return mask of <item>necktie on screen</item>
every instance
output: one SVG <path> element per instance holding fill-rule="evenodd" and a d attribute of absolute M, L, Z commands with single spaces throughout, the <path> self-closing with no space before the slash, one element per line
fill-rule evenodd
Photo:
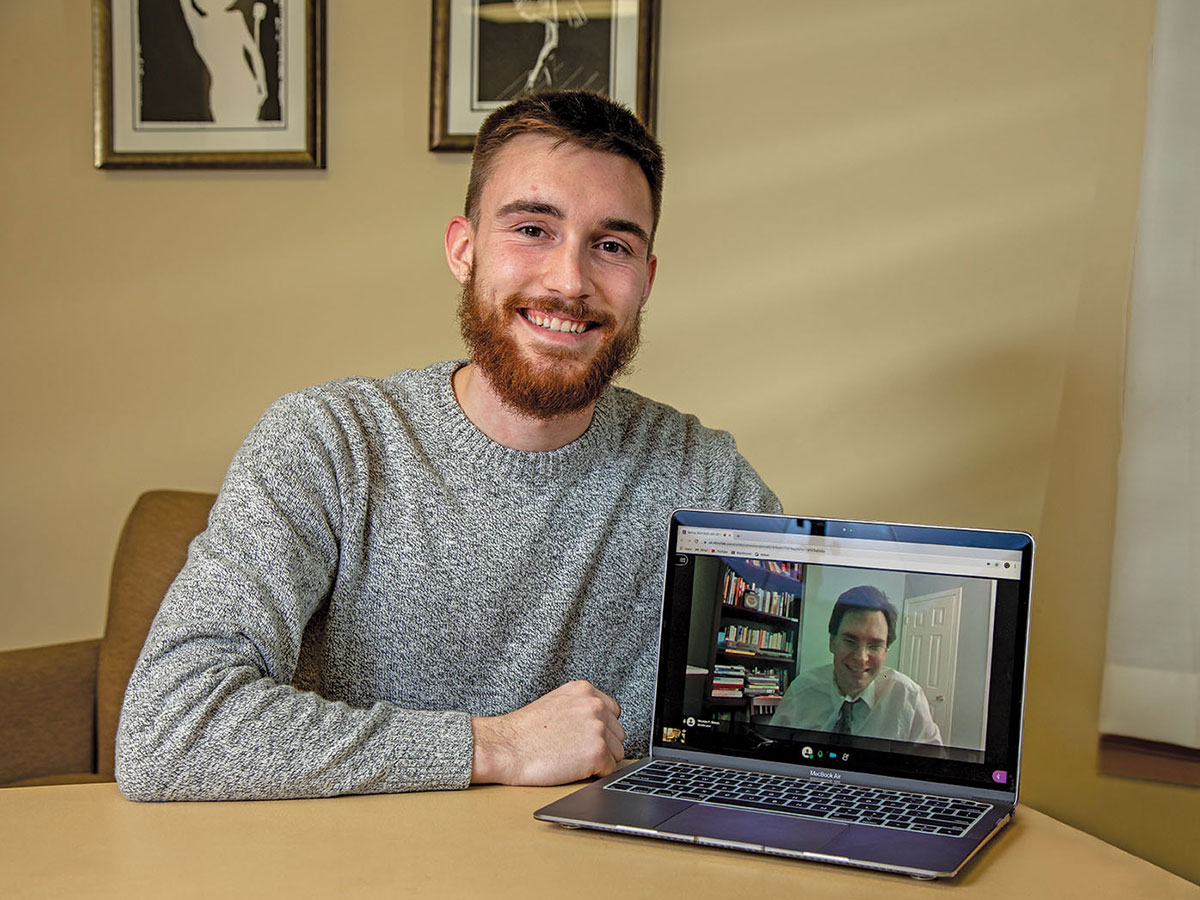
<path fill-rule="evenodd" d="M 833 733 L 838 734 L 850 734 L 853 717 L 853 709 L 861 700 L 857 699 L 853 701 L 845 700 L 842 705 L 837 719 L 833 728 Z"/>

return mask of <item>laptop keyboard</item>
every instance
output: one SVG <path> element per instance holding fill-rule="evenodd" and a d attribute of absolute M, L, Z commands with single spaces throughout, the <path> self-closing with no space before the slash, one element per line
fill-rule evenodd
<path fill-rule="evenodd" d="M 657 760 L 607 785 L 605 789 L 645 794 L 717 805 L 957 837 L 966 833 L 990 807 L 977 801 L 721 768 L 664 760 Z"/>

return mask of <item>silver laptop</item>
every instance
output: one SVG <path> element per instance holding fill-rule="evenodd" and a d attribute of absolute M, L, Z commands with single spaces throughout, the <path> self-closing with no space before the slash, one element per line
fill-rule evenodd
<path fill-rule="evenodd" d="M 670 519 L 656 694 L 650 755 L 535 812 L 538 819 L 579 827 L 888 871 L 921 878 L 952 877 L 1013 817 L 1018 795 L 1023 707 L 1034 541 L 1025 533 L 678 509 Z"/>

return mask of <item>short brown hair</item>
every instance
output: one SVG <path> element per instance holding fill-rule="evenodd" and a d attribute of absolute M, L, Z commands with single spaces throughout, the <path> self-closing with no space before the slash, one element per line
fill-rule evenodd
<path fill-rule="evenodd" d="M 865 612 L 878 611 L 884 615 L 887 627 L 887 644 L 889 648 L 895 639 L 895 626 L 899 612 L 884 592 L 872 585 L 859 585 L 843 592 L 838 598 L 832 610 L 828 628 L 831 639 L 839 633 L 841 621 L 847 612 Z"/>
<path fill-rule="evenodd" d="M 474 225 L 478 225 L 480 198 L 496 153 L 509 141 L 522 134 L 538 134 L 577 144 L 592 150 L 617 154 L 637 164 L 647 179 L 651 194 L 653 220 L 651 234 L 656 230 L 660 215 L 664 172 L 663 154 L 660 145 L 631 111 L 619 103 L 595 93 L 584 91 L 545 91 L 520 98 L 496 110 L 487 117 L 476 136 L 464 214 Z"/>

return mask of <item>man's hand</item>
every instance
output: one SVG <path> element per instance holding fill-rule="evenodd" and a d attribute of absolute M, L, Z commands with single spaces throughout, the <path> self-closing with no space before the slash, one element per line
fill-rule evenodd
<path fill-rule="evenodd" d="M 575 681 L 564 685 L 521 708 L 502 716 L 473 718 L 474 757 L 471 781 L 475 783 L 497 783 L 531 785 L 557 785 L 612 772 L 623 759 L 625 732 L 618 720 L 620 707 L 616 700 L 584 681 Z"/>

